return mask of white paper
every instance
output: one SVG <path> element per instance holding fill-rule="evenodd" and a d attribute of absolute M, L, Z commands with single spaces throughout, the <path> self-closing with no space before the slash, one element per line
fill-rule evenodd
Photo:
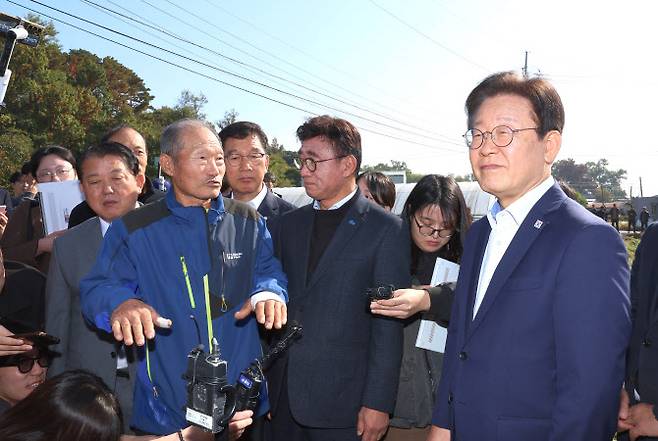
<path fill-rule="evenodd" d="M 416 342 L 416 347 L 441 353 L 445 352 L 445 346 L 447 338 L 447 329 L 439 325 L 435 321 L 421 320 L 418 334 Z M 437 258 L 430 285 L 433 286 L 448 282 L 456 282 L 459 274 L 459 265 L 441 258 Z"/>
<path fill-rule="evenodd" d="M 84 200 L 78 180 L 72 180 L 70 181 L 43 183 L 38 184 L 38 188 L 41 195 L 41 206 L 45 231 L 45 235 L 68 228 L 69 217 L 72 209 Z"/>

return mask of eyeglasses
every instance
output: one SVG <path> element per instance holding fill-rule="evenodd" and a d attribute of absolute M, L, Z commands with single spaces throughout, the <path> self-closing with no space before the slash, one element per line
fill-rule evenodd
<path fill-rule="evenodd" d="M 476 128 L 469 128 L 463 136 L 468 147 L 471 150 L 479 149 L 483 144 L 488 133 L 495 146 L 502 147 L 506 147 L 512 143 L 515 133 L 528 130 L 538 130 L 538 127 L 533 127 L 517 129 L 512 129 L 511 127 L 504 125 L 495 126 L 491 131 L 482 131 Z"/>
<path fill-rule="evenodd" d="M 435 233 L 438 233 L 438 236 L 442 238 L 450 238 L 454 234 L 454 230 L 445 228 L 443 229 L 436 229 L 430 226 L 423 224 L 422 225 L 414 215 L 413 218 L 419 230 L 420 234 L 429 237 L 434 236 Z"/>
<path fill-rule="evenodd" d="M 71 168 L 59 168 L 54 171 L 48 170 L 44 170 L 37 173 L 37 178 L 41 181 L 47 180 L 52 181 L 55 176 L 61 180 L 69 176 L 73 169 Z"/>
<path fill-rule="evenodd" d="M 314 172 L 317 168 L 317 164 L 333 160 L 340 159 L 347 157 L 349 155 L 342 155 L 336 157 L 320 160 L 315 160 L 311 158 L 298 158 L 294 159 L 294 163 L 295 167 L 301 171 L 305 165 L 309 172 Z"/>
<path fill-rule="evenodd" d="M 259 164 L 267 153 L 253 152 L 248 155 L 232 154 L 226 157 L 226 161 L 230 167 L 239 167 L 241 164 L 243 158 L 247 159 L 248 163 L 253 166 Z"/>
<path fill-rule="evenodd" d="M 16 366 L 20 373 L 26 374 L 30 372 L 34 366 L 35 362 L 43 368 L 49 367 L 51 362 L 51 356 L 45 353 L 41 353 L 38 357 L 30 357 L 22 355 L 21 356 L 13 357 L 9 360 L 7 360 L 2 364 L 5 366 Z"/>

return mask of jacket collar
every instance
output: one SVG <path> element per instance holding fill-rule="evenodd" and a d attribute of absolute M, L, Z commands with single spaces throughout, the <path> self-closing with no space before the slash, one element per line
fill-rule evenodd
<path fill-rule="evenodd" d="M 197 206 L 185 207 L 177 201 L 173 188 L 173 187 L 167 192 L 166 201 L 167 206 L 174 216 L 191 222 L 199 212 L 205 211 L 203 207 Z M 215 224 L 222 218 L 225 213 L 225 208 L 222 195 L 218 196 L 220 197 L 211 200 L 211 206 L 207 213 L 209 224 Z"/>

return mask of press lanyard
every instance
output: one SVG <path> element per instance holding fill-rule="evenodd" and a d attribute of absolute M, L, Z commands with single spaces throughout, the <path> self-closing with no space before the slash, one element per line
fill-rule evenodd
<path fill-rule="evenodd" d="M 212 341 L 214 334 L 211 314 L 210 299 L 208 276 L 206 273 L 203 277 L 203 283 L 206 313 L 206 317 L 207 325 L 209 348 L 212 348 Z M 196 309 L 191 283 L 188 270 L 184 256 L 180 256 L 181 264 L 186 284 L 189 299 L 192 309 Z"/>

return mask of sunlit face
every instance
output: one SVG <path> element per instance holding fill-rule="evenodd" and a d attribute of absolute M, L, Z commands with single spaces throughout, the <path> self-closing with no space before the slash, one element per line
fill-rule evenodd
<path fill-rule="evenodd" d="M 354 174 L 355 162 L 351 156 L 339 158 L 330 142 L 321 135 L 304 141 L 298 155 L 301 160 L 308 158 L 318 161 L 316 170 L 312 172 L 304 165 L 300 172 L 306 192 L 312 198 L 318 200 L 323 208 L 328 208 L 347 195 L 350 185 L 354 185 Z"/>
<path fill-rule="evenodd" d="M 135 176 L 129 171 L 125 163 L 119 156 L 107 155 L 103 157 L 92 156 L 87 158 L 82 165 L 82 176 L 81 186 L 86 198 L 87 203 L 98 216 L 109 222 L 122 216 L 134 208 L 144 182 L 144 175 Z"/>
<path fill-rule="evenodd" d="M 40 161 L 36 174 L 37 182 L 42 183 L 73 180 L 77 179 L 77 175 L 75 169 L 71 163 L 54 154 L 50 154 L 43 157 Z"/>
<path fill-rule="evenodd" d="M 145 174 L 148 161 L 148 157 L 146 145 L 144 138 L 136 130 L 129 128 L 125 128 L 118 131 L 107 140 L 110 142 L 117 142 L 129 148 L 137 158 L 139 165 L 139 173 L 143 175 Z"/>
<path fill-rule="evenodd" d="M 253 135 L 244 139 L 230 138 L 226 139 L 223 146 L 225 156 L 227 159 L 226 174 L 226 178 L 233 192 L 234 197 L 239 200 L 250 200 L 257 196 L 262 188 L 264 176 L 268 169 L 269 165 L 269 157 L 266 155 L 261 158 L 256 159 L 260 154 L 264 154 L 265 150 L 258 136 Z M 238 165 L 232 165 L 234 160 L 239 160 Z M 229 158 L 234 158 L 229 164 Z M 250 155 L 255 156 L 250 159 Z"/>
<path fill-rule="evenodd" d="M 18 197 L 22 195 L 24 192 L 23 188 L 24 184 L 20 176 L 17 181 L 12 183 L 11 185 L 12 189 L 12 193 L 14 197 Z"/>
<path fill-rule="evenodd" d="M 22 190 L 21 194 L 26 193 L 30 193 L 35 194 L 37 191 L 37 183 L 33 176 L 29 173 L 21 176 L 20 181 L 22 185 Z"/>
<path fill-rule="evenodd" d="M 171 177 L 176 199 L 184 206 L 195 206 L 206 205 L 210 200 L 219 197 L 222 181 L 225 171 L 224 155 L 219 141 L 215 134 L 209 129 L 204 127 L 188 127 L 181 130 L 180 141 L 183 147 L 173 158 L 165 154 L 161 155 L 161 164 L 164 171 Z"/>
<path fill-rule="evenodd" d="M 17 366 L 10 366 L 0 367 L 0 399 L 4 400 L 12 406 L 25 398 L 38 386 L 45 381 L 47 368 L 41 367 L 36 360 L 31 370 L 25 374 L 20 372 Z M 38 356 L 38 351 L 34 349 L 24 354 L 29 357 L 34 357 Z"/>
<path fill-rule="evenodd" d="M 505 147 L 497 147 L 488 136 L 483 145 L 478 149 L 468 151 L 474 175 L 483 190 L 497 197 L 503 208 L 508 206 L 540 183 L 550 175 L 551 165 L 559 151 L 561 136 L 557 131 L 551 131 L 541 139 L 533 129 L 515 133 L 511 144 Z M 517 95 L 498 95 L 484 100 L 473 119 L 473 127 L 483 131 L 491 131 L 495 126 L 506 125 L 513 129 L 538 127 L 530 101 Z"/>
<path fill-rule="evenodd" d="M 438 251 L 450 241 L 450 237 L 440 237 L 438 231 L 430 236 L 422 235 L 417 224 L 439 230 L 454 228 L 450 225 L 445 225 L 442 212 L 438 205 L 432 204 L 424 207 L 414 213 L 410 221 L 411 237 L 416 246 L 423 252 L 432 253 Z"/>

